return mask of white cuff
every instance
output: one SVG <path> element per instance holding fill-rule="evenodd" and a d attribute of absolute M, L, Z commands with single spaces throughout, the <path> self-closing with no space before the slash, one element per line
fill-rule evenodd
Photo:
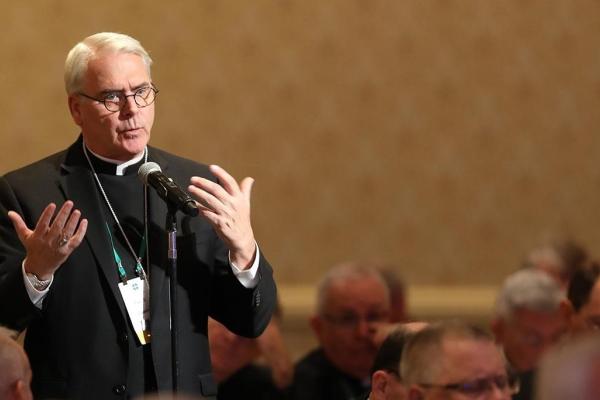
<path fill-rule="evenodd" d="M 241 284 L 246 288 L 251 289 L 257 286 L 260 279 L 257 273 L 259 265 L 260 257 L 260 253 L 259 248 L 257 244 L 255 244 L 256 248 L 255 256 L 253 264 L 250 268 L 245 270 L 241 270 L 235 265 L 231 262 L 230 253 L 228 255 L 230 265 L 233 273 Z"/>
<path fill-rule="evenodd" d="M 43 299 L 45 298 L 53 281 L 53 275 L 47 287 L 43 290 L 38 290 L 34 287 L 34 283 L 30 277 L 27 274 L 24 267 L 24 260 L 22 266 L 22 272 L 26 290 L 31 301 L 38 309 L 42 308 Z"/>

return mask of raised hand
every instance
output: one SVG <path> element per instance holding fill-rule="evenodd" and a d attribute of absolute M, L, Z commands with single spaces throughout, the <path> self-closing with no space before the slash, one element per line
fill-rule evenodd
<path fill-rule="evenodd" d="M 195 176 L 191 178 L 188 190 L 198 201 L 201 215 L 206 218 L 215 229 L 230 251 L 231 262 L 241 269 L 249 268 L 254 260 L 255 254 L 255 241 L 250 219 L 250 200 L 252 187 L 254 180 L 248 177 L 243 179 L 240 184 L 229 174 L 223 169 L 215 165 L 210 165 L 210 171 L 218 178 L 219 184 L 204 178 Z"/>
<path fill-rule="evenodd" d="M 66 260 L 70 255 L 81 243 L 87 229 L 88 219 L 81 219 L 81 213 L 78 209 L 73 210 L 73 201 L 66 201 L 54 217 L 57 206 L 51 202 L 43 211 L 34 229 L 29 229 L 20 215 L 13 211 L 9 211 L 8 215 L 16 231 L 19 238 L 26 250 L 26 255 L 24 266 L 26 272 L 35 274 L 40 280 L 49 280 L 54 273 Z"/>

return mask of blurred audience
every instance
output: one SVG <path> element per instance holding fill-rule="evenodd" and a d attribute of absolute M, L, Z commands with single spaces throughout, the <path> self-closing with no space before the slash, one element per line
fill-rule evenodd
<path fill-rule="evenodd" d="M 32 374 L 28 358 L 21 345 L 16 342 L 17 333 L 0 326 L 0 399 L 5 400 L 27 400 L 34 399 L 30 387 Z"/>
<path fill-rule="evenodd" d="M 431 324 L 413 335 L 405 345 L 401 360 L 401 376 L 404 384 L 408 391 L 408 399 L 413 400 L 495 399 L 510 400 L 512 395 L 518 390 L 518 385 L 507 373 L 507 368 L 501 351 L 494 341 L 493 337 L 483 330 L 459 321 L 449 321 Z"/>
<path fill-rule="evenodd" d="M 515 399 L 531 399 L 533 395 L 533 377 L 535 373 L 535 369 L 543 354 L 552 346 L 559 341 L 568 329 L 568 315 L 563 306 L 564 298 L 564 292 L 557 281 L 544 272 L 536 269 L 524 269 L 511 274 L 505 281 L 500 291 L 496 301 L 495 315 L 491 323 L 491 327 L 497 341 L 501 346 L 512 370 L 519 375 L 521 383 L 521 389 Z"/>
<path fill-rule="evenodd" d="M 287 388 L 291 385 L 293 378 L 294 368 L 291 356 L 286 346 L 281 329 L 281 310 L 279 302 L 271 321 L 265 330 L 256 340 L 257 341 L 261 356 L 264 362 L 270 369 L 273 381 L 276 387 L 283 390 Z"/>
<path fill-rule="evenodd" d="M 315 400 L 360 399 L 368 390 L 370 382 L 370 372 L 378 347 L 375 339 L 378 327 L 389 321 L 390 303 L 389 290 L 379 271 L 369 263 L 346 263 L 333 268 L 321 279 L 317 289 L 317 305 L 316 314 L 310 319 L 310 323 L 319 343 L 319 347 L 308 354 L 296 364 L 292 394 L 292 399 L 303 400 L 308 399 Z"/>
<path fill-rule="evenodd" d="M 377 353 L 372 367 L 371 376 L 371 390 L 366 400 L 404 400 L 408 399 L 406 389 L 402 383 L 399 370 L 402 351 L 408 339 L 416 332 L 428 325 L 423 322 L 414 322 L 403 324 L 391 332 L 381 345 Z"/>
<path fill-rule="evenodd" d="M 600 335 L 582 335 L 550 351 L 542 360 L 539 371 L 536 384 L 536 400 L 596 400 L 600 398 Z"/>
<path fill-rule="evenodd" d="M 557 283 L 543 272 L 534 270 L 520 270 L 510 275 L 505 281 L 496 300 L 495 314 L 491 324 L 492 329 L 497 341 L 502 347 L 511 366 L 519 372 L 534 369 L 542 355 L 548 348 L 559 340 L 567 330 L 567 314 L 562 306 L 564 295 Z"/>
<path fill-rule="evenodd" d="M 209 319 L 208 331 L 211 357 L 215 379 L 218 384 L 218 400 L 224 400 L 234 399 L 271 400 L 283 399 L 286 387 L 290 385 L 292 376 L 292 367 L 291 360 L 283 341 L 279 326 L 281 315 L 281 310 L 278 303 L 275 313 L 265 331 L 260 337 L 255 339 L 242 337 L 231 332 L 224 326 L 213 319 Z M 262 356 L 267 365 L 262 365 L 255 362 Z"/>
<path fill-rule="evenodd" d="M 569 319 L 571 332 L 575 334 L 590 331 L 595 331 L 600 330 L 600 263 L 589 261 L 583 267 L 576 271 L 571 280 L 567 291 L 568 303 L 567 307 L 569 311 L 570 315 Z"/>

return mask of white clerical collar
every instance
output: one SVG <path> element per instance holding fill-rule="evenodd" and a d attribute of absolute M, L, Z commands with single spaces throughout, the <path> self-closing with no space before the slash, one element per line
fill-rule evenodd
<path fill-rule="evenodd" d="M 147 151 L 146 147 L 143 152 L 136 156 L 132 159 L 128 161 L 124 162 L 120 160 L 116 160 L 105 157 L 100 155 L 96 153 L 91 150 L 86 146 L 87 150 L 100 160 L 116 165 L 116 170 L 115 175 L 120 176 L 124 175 L 124 172 L 128 166 L 133 165 L 137 163 L 142 160 L 145 155 Z"/>

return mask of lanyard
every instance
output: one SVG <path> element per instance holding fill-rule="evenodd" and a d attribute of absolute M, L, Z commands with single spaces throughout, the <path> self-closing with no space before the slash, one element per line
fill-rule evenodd
<path fill-rule="evenodd" d="M 115 247 L 111 232 L 108 223 L 105 223 L 110 240 L 114 259 L 118 270 L 120 281 L 127 285 L 127 275 L 120 256 Z M 137 276 L 141 278 L 142 280 L 146 279 L 146 275 L 142 266 L 141 261 L 144 255 L 146 248 L 145 244 L 146 236 L 144 235 L 140 244 L 139 256 L 135 258 L 136 260 L 135 272 Z"/>

